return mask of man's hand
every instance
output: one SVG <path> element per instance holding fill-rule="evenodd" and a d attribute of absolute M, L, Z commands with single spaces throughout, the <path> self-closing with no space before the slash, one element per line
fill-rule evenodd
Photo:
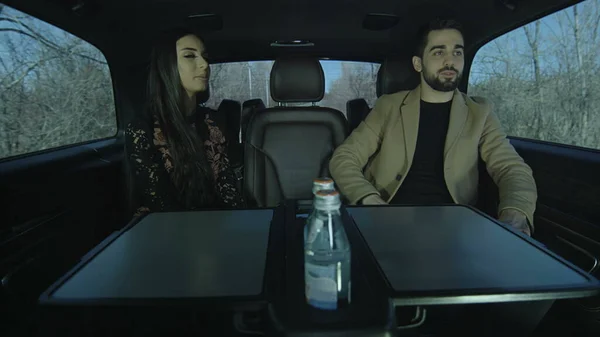
<path fill-rule="evenodd" d="M 507 209 L 500 212 L 499 220 L 513 227 L 531 237 L 531 230 L 528 224 L 525 214 L 517 210 L 513 209 Z"/>
<path fill-rule="evenodd" d="M 386 205 L 389 204 L 378 195 L 376 194 L 372 194 L 362 199 L 362 205 Z"/>

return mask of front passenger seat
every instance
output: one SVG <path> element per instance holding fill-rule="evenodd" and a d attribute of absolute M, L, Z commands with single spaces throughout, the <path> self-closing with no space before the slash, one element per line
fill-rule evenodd
<path fill-rule="evenodd" d="M 251 99 L 243 102 L 242 106 L 241 123 L 241 144 L 245 143 L 246 139 L 247 129 L 249 122 L 256 112 L 266 108 L 264 102 L 260 99 Z"/>
<path fill-rule="evenodd" d="M 276 60 L 271 71 L 270 82 L 271 97 L 277 102 L 284 105 L 258 111 L 248 124 L 245 152 L 244 180 L 249 204 L 261 207 L 273 207 L 287 199 L 312 200 L 312 180 L 318 176 L 329 175 L 328 164 L 332 153 L 344 140 L 347 134 L 347 122 L 342 112 L 329 108 L 312 106 L 306 107 L 288 107 L 284 104 L 295 103 L 319 102 L 323 97 L 325 89 L 324 73 L 317 58 L 289 57 Z"/>
<path fill-rule="evenodd" d="M 237 188 L 242 189 L 243 165 L 243 146 L 239 141 L 241 113 L 241 105 L 239 101 L 223 99 L 218 108 L 215 118 L 219 119 L 222 124 L 223 122 L 223 128 L 228 145 L 228 155 L 231 167 L 235 175 L 236 179 Z"/>
<path fill-rule="evenodd" d="M 377 76 L 376 90 L 376 94 L 378 98 L 383 95 L 396 93 L 396 92 L 415 89 L 420 83 L 420 74 L 414 68 L 410 58 L 387 58 L 379 69 Z"/>
<path fill-rule="evenodd" d="M 411 90 L 417 87 L 420 82 L 420 77 L 419 73 L 415 71 L 410 60 L 399 58 L 388 58 L 381 65 L 377 74 L 376 93 L 378 98 L 386 94 L 390 94 L 405 90 Z M 346 105 L 349 126 L 351 132 L 363 121 L 371 110 L 365 99 L 361 98 L 349 100 Z"/>
<path fill-rule="evenodd" d="M 349 127 L 350 132 L 357 128 L 360 123 L 364 120 L 371 109 L 368 104 L 364 98 L 356 98 L 358 99 L 349 100 L 346 104 L 347 117 L 348 121 Z"/>

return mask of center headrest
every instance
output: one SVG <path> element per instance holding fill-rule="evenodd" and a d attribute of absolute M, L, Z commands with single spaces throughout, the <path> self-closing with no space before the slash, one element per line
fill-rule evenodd
<path fill-rule="evenodd" d="M 305 57 L 288 57 L 275 60 L 270 75 L 271 96 L 275 102 L 287 102 L 291 103 L 306 102 L 317 102 L 323 99 L 325 90 L 324 72 L 318 59 Z"/>
<path fill-rule="evenodd" d="M 385 94 L 391 94 L 399 91 L 415 89 L 420 83 L 420 74 L 414 69 L 410 58 L 388 58 L 380 67 L 377 76 L 376 95 L 379 97 Z"/>

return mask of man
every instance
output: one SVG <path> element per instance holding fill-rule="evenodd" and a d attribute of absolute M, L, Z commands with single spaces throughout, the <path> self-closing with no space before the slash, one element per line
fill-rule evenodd
<path fill-rule="evenodd" d="M 422 31 L 417 51 L 412 60 L 414 69 L 420 73 L 420 85 L 412 91 L 404 91 L 380 97 L 369 115 L 334 153 L 330 163 L 330 171 L 340 190 L 352 204 L 374 205 L 391 203 L 396 204 L 408 203 L 429 204 L 450 203 L 475 204 L 478 190 L 478 158 L 482 158 L 490 175 L 498 187 L 500 200 L 498 212 L 500 220 L 531 236 L 537 194 L 535 182 L 530 168 L 517 153 L 506 137 L 498 119 L 492 112 L 489 104 L 483 99 L 468 96 L 457 90 L 464 66 L 464 42 L 460 24 L 450 20 L 438 20 L 431 23 Z"/>

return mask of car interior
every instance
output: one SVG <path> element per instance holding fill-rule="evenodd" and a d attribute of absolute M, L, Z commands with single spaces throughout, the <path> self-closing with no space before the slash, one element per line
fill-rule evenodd
<path fill-rule="evenodd" d="M 0 244 L 0 336 L 44 335 L 37 301 L 41 293 L 73 266 L 95 246 L 114 232 L 126 226 L 132 218 L 131 182 L 123 133 L 128 122 L 144 108 L 144 91 L 153 37 L 163 30 L 183 25 L 199 32 L 209 49 L 210 63 L 214 65 L 246 61 L 274 61 L 269 76 L 269 100 L 256 96 L 242 100 L 226 96 L 214 107 L 216 116 L 226 127 L 231 165 L 250 207 L 275 207 L 286 199 L 311 200 L 311 180 L 316 177 L 329 175 L 328 164 L 333 151 L 365 118 L 374 106 L 363 97 L 353 97 L 345 102 L 344 109 L 321 104 L 329 89 L 320 60 L 367 62 L 379 65 L 375 86 L 376 97 L 416 87 L 420 80 L 411 63 L 415 35 L 419 26 L 438 16 L 454 17 L 465 25 L 465 67 L 460 90 L 467 93 L 475 59 L 479 50 L 494 39 L 555 13 L 599 1 L 595 0 L 416 0 L 398 1 L 384 0 L 278 1 L 104 0 L 0 0 L 0 34 L 14 34 L 16 29 L 2 16 L 8 7 L 64 30 L 97 48 L 105 58 L 112 83 L 116 131 L 110 135 L 49 148 L 0 157 Z M 538 191 L 534 238 L 556 254 L 596 277 L 600 277 L 600 135 L 595 148 L 509 134 L 510 142 L 533 171 Z M 583 299 L 557 300 L 532 335 L 595 336 L 600 335 L 600 296 Z M 478 208 L 493 217 L 497 216 L 498 190 L 481 161 Z M 10 126 L 5 115 L 0 120 L 0 141 L 4 142 Z M 23 31 L 45 43 L 43 33 L 33 33 L 36 27 Z M 14 47 L 3 39 L 1 53 Z M 600 120 L 600 105 L 590 109 Z M 98 107 L 87 119 L 104 112 Z M 32 70 L 23 78 L 35 79 Z M 597 53 L 597 45 L 589 46 Z M 590 128 L 597 135 L 599 129 Z"/>
<path fill-rule="evenodd" d="M 245 189 L 248 201 L 260 207 L 273 207 L 286 199 L 311 200 L 312 186 L 303 182 L 311 180 L 315 177 L 328 175 L 328 161 L 334 149 L 342 143 L 347 134 L 347 122 L 342 112 L 331 108 L 311 106 L 307 107 L 293 107 L 279 106 L 258 111 L 252 118 L 248 126 L 244 153 L 245 157 Z M 278 58 L 274 64 L 270 76 L 273 100 L 280 103 L 303 103 L 320 101 L 324 94 L 325 81 L 322 68 L 317 59 L 303 57 L 291 58 Z"/>

